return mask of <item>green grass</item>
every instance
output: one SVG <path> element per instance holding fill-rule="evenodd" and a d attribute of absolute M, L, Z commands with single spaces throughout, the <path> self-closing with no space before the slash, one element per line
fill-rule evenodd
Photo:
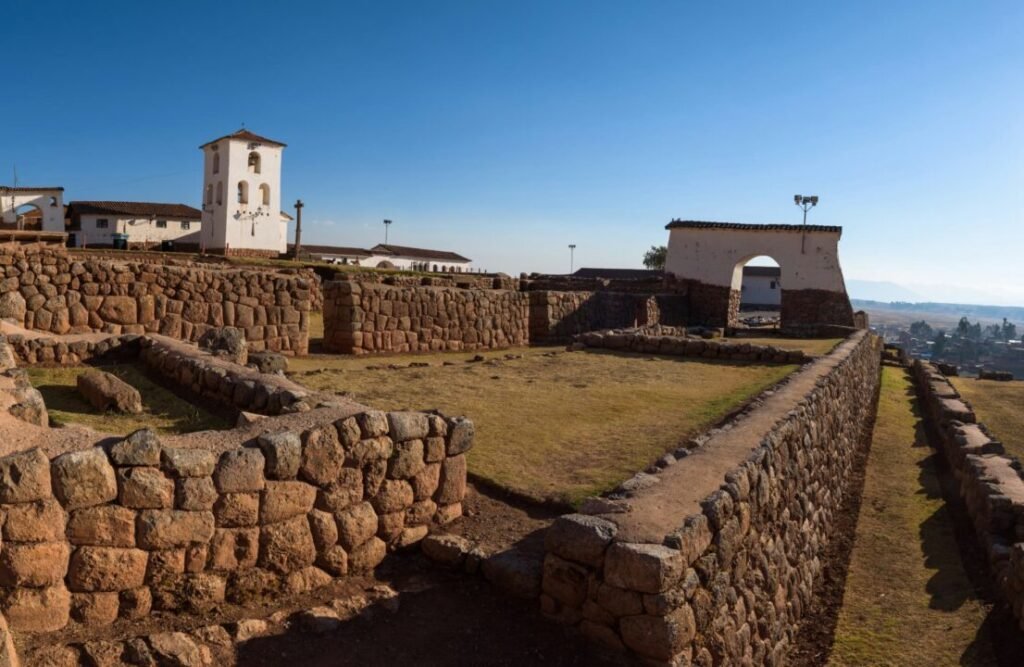
<path fill-rule="evenodd" d="M 967 576 L 955 537 L 952 517 L 944 502 L 936 469 L 937 455 L 924 440 L 910 379 L 902 369 L 884 367 L 878 414 L 868 461 L 862 503 L 830 665 L 987 665 L 995 662 L 989 634 L 982 628 L 989 610 L 979 597 Z"/>
<path fill-rule="evenodd" d="M 746 343 L 778 347 L 782 349 L 802 351 L 809 355 L 818 356 L 828 354 L 842 339 L 836 338 L 822 339 L 764 337 L 739 337 L 735 338 L 723 339 L 728 342 L 735 343 Z"/>
<path fill-rule="evenodd" d="M 127 415 L 110 412 L 105 414 L 95 409 L 81 396 L 76 387 L 77 376 L 91 367 L 51 368 L 36 367 L 27 369 L 31 382 L 42 394 L 53 426 L 74 424 L 88 427 L 101 432 L 122 435 L 147 427 L 162 433 L 185 433 L 203 430 L 228 428 L 229 424 L 222 419 L 176 396 L 170 391 L 154 383 L 136 365 L 120 364 L 101 367 L 139 390 L 143 400 L 143 414 Z"/>
<path fill-rule="evenodd" d="M 964 398 L 970 402 L 980 422 L 984 423 L 1005 446 L 1007 453 L 1024 461 L 1024 412 L 1021 408 L 1024 404 L 1024 382 L 1018 381 L 1006 382 L 957 377 L 951 377 L 951 381 Z"/>
<path fill-rule="evenodd" d="M 748 365 L 597 352 L 548 354 L 561 348 L 526 348 L 505 352 L 485 352 L 486 362 L 466 363 L 474 354 L 460 353 L 374 357 L 317 356 L 290 360 L 291 378 L 317 390 L 347 393 L 360 402 L 386 410 L 438 408 L 451 415 L 466 415 L 474 421 L 478 435 L 469 456 L 470 471 L 481 478 L 534 499 L 576 503 L 587 496 L 609 489 L 792 371 L 794 366 Z M 411 362 L 431 364 L 426 368 L 407 368 Z M 522 355 L 521 359 L 505 359 L 505 354 Z M 389 363 L 407 367 L 387 370 Z"/>

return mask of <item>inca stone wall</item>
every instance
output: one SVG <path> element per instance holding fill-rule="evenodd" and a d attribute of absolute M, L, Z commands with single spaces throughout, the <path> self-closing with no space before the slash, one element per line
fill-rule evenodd
<path fill-rule="evenodd" d="M 4 517 L 0 555 L 0 604 L 12 629 L 33 632 L 58 630 L 69 623 L 108 624 L 119 618 L 138 618 L 156 610 L 206 611 L 226 600 L 240 603 L 273 596 L 277 591 L 300 592 L 319 587 L 337 576 L 373 569 L 390 550 L 412 544 L 426 536 L 430 523 L 447 523 L 460 515 L 466 480 L 465 452 L 472 446 L 473 423 L 424 413 L 368 411 L 298 431 L 270 431 L 239 448 L 217 451 L 202 447 L 165 447 L 151 431 L 140 431 L 110 445 L 88 447 L 49 459 L 39 448 L 0 457 L 0 512 Z"/>
<path fill-rule="evenodd" d="M 540 607 L 555 621 L 577 626 L 589 638 L 616 650 L 631 652 L 655 664 L 784 664 L 799 622 L 810 601 L 844 491 L 858 449 L 864 445 L 878 385 L 881 344 L 877 338 L 859 331 L 828 355 L 795 374 L 750 415 L 767 409 L 778 415 L 775 425 L 751 448 L 747 436 L 755 433 L 757 421 L 739 421 L 711 436 L 699 449 L 655 475 L 646 475 L 630 492 L 584 504 L 593 513 L 562 516 L 547 532 Z M 702 475 L 688 474 L 698 466 L 724 472 L 718 483 L 701 486 Z M 734 466 L 701 451 L 736 452 Z"/>
<path fill-rule="evenodd" d="M 308 349 L 308 316 L 316 288 L 316 277 L 310 272 L 279 272 L 268 270 L 184 266 L 75 257 L 62 248 L 5 244 L 0 249 L 0 318 L 12 318 L 27 329 L 58 334 L 100 332 L 124 334 L 158 333 L 177 339 L 195 342 L 209 327 L 234 326 L 244 330 L 251 349 L 279 351 L 290 354 L 305 354 Z"/>
<path fill-rule="evenodd" d="M 690 337 L 680 334 L 648 333 L 638 330 L 627 330 L 590 331 L 575 337 L 574 341 L 584 347 L 610 349 L 647 354 L 654 354 L 740 361 L 802 364 L 812 360 L 804 352 L 742 342 L 726 342 Z"/>
<path fill-rule="evenodd" d="M 1009 604 L 1024 631 L 1024 484 L 1018 464 L 1005 454 L 1004 447 L 984 425 L 979 423 L 971 406 L 963 400 L 942 372 L 933 364 L 916 360 L 912 366 L 926 422 L 935 436 L 935 441 L 953 472 L 979 541 L 987 556 L 997 591 Z"/>
<path fill-rule="evenodd" d="M 533 291 L 528 293 L 530 298 L 529 322 L 530 326 L 530 342 L 535 343 L 550 343 L 565 342 L 578 334 L 599 329 L 654 325 L 660 322 L 660 311 L 656 297 L 649 295 L 614 292 L 548 291 Z"/>

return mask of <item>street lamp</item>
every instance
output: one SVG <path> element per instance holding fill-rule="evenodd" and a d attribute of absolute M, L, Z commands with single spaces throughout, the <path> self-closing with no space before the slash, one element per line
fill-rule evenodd
<path fill-rule="evenodd" d="M 382 221 L 385 227 L 385 245 L 389 244 L 388 243 L 388 232 L 389 228 L 392 223 L 392 220 L 386 219 Z"/>
<path fill-rule="evenodd" d="M 802 233 L 801 246 L 801 252 L 805 255 L 806 228 L 807 220 L 807 214 L 809 210 L 817 205 L 819 198 L 817 195 L 807 196 L 798 194 L 794 196 L 794 203 L 803 210 L 803 225 L 804 229 Z"/>
<path fill-rule="evenodd" d="M 576 244 L 569 244 L 568 246 L 570 250 L 570 276 L 573 272 L 574 264 L 574 251 L 576 247 Z"/>

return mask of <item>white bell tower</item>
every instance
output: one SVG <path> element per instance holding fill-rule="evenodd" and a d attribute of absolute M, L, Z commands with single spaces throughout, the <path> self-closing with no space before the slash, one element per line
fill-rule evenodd
<path fill-rule="evenodd" d="M 200 146 L 204 153 L 203 217 L 200 242 L 207 252 L 229 255 L 276 257 L 287 250 L 287 219 L 281 214 L 281 167 L 284 144 L 243 129 Z"/>

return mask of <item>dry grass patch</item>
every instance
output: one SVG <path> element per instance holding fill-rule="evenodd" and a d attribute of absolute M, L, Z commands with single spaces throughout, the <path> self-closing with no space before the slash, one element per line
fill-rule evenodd
<path fill-rule="evenodd" d="M 968 578 L 954 532 L 953 517 L 944 502 L 936 469 L 937 455 L 925 442 L 910 379 L 903 370 L 886 366 L 883 371 L 882 387 L 853 550 L 830 665 L 995 665 L 990 635 L 983 626 L 989 609 Z"/>
<path fill-rule="evenodd" d="M 466 363 L 474 354 L 460 353 L 374 357 L 317 356 L 290 360 L 291 378 L 316 390 L 348 393 L 357 401 L 383 409 L 440 409 L 449 414 L 463 414 L 472 418 L 477 428 L 476 444 L 469 457 L 470 471 L 479 477 L 532 498 L 576 503 L 587 496 L 610 488 L 792 371 L 794 366 L 747 365 L 596 352 L 565 353 L 556 348 L 533 348 L 485 354 L 486 362 Z M 408 368 L 409 363 L 429 363 L 429 368 Z"/>
<path fill-rule="evenodd" d="M 136 415 L 99 412 L 81 396 L 76 387 L 77 376 L 92 367 L 50 368 L 37 367 L 28 369 L 30 380 L 43 396 L 52 425 L 76 424 L 107 433 L 122 435 L 147 427 L 163 433 L 185 433 L 203 430 L 228 428 L 229 424 L 222 419 L 178 397 L 174 393 L 150 380 L 139 367 L 131 364 L 104 365 L 101 370 L 110 372 L 134 387 L 140 392 L 143 402 L 143 413 Z"/>
<path fill-rule="evenodd" d="M 1007 453 L 1024 461 L 1024 385 L 1024 381 L 1005 382 L 957 377 L 949 378 L 959 393 L 971 403 L 980 422 L 984 423 L 1005 446 Z"/>
<path fill-rule="evenodd" d="M 734 343 L 746 343 L 776 347 L 787 350 L 802 351 L 808 355 L 817 356 L 826 355 L 843 340 L 839 338 L 817 339 L 793 338 L 765 337 L 737 337 L 724 340 Z"/>

